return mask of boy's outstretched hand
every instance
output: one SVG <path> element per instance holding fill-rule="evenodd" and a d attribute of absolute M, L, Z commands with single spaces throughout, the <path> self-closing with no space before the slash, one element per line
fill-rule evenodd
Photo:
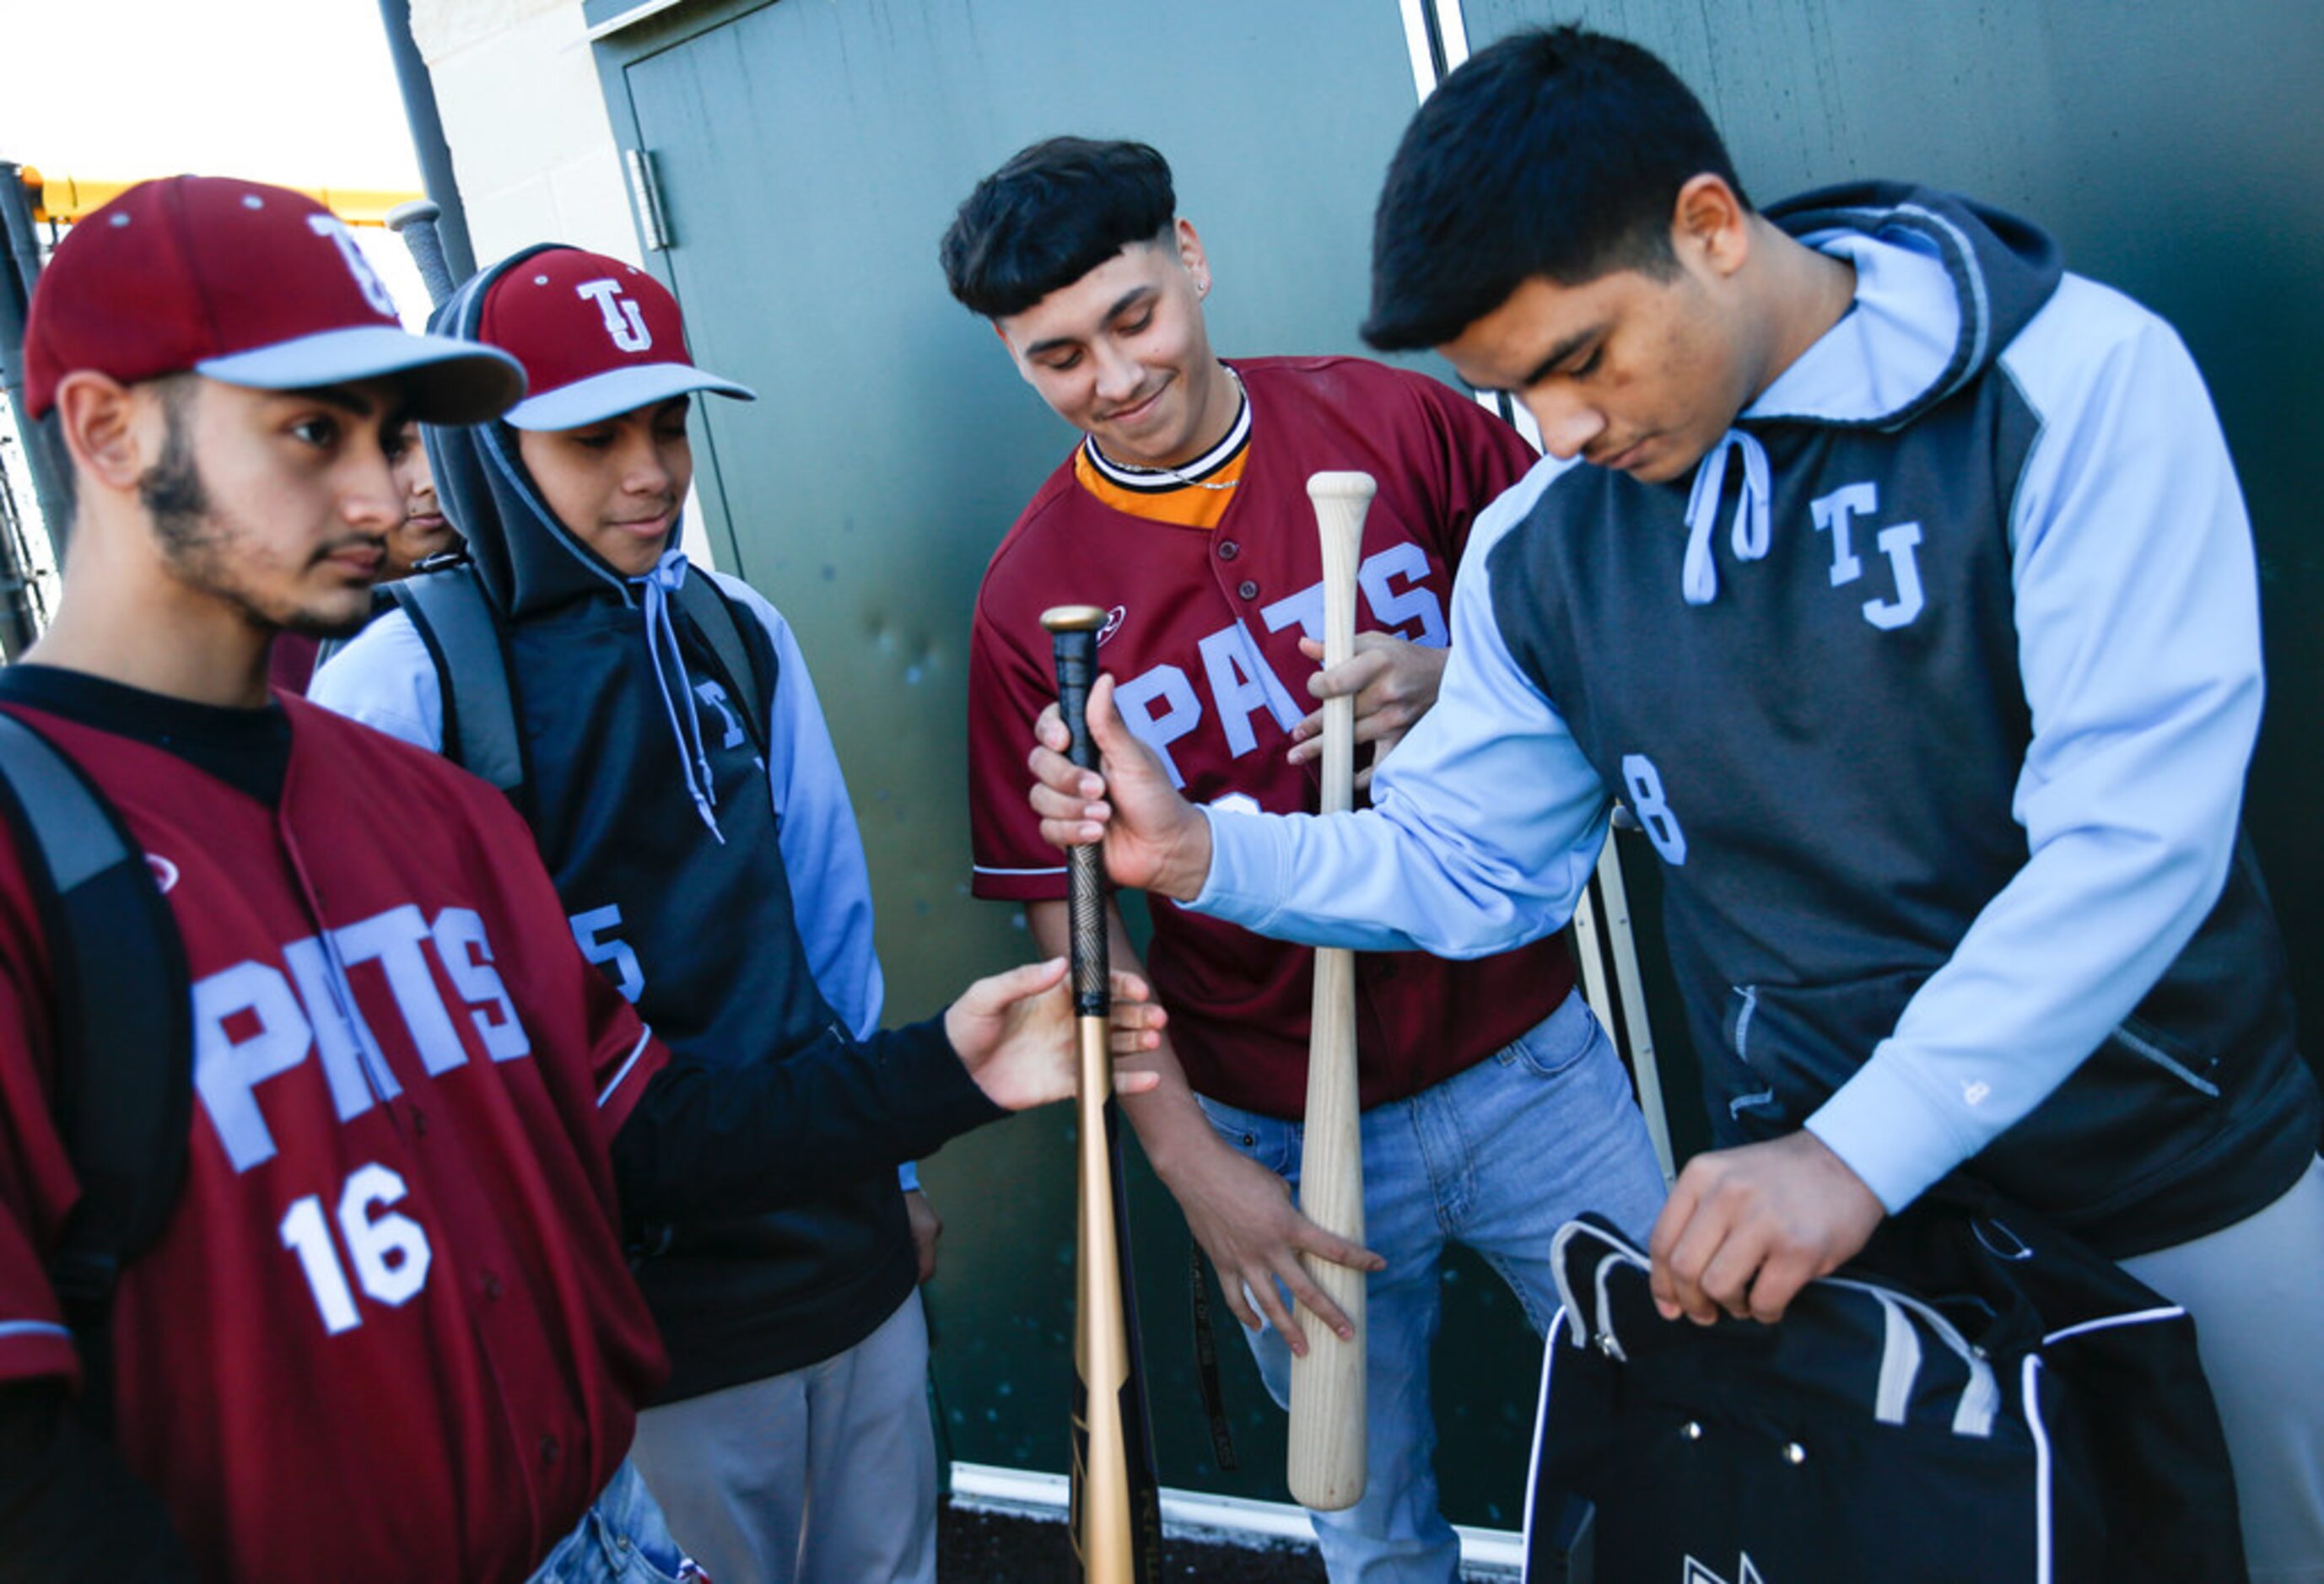
<path fill-rule="evenodd" d="M 1066 959 L 1056 957 L 974 981 L 945 1013 L 945 1033 L 976 1083 L 996 1105 L 1014 1111 L 1073 1096 L 1076 1089 L 1078 1054 L 1071 995 L 1065 986 Z M 1116 971 L 1111 976 L 1111 1048 L 1117 1058 L 1158 1048 L 1166 1015 L 1151 999 L 1149 986 L 1138 975 Z M 1119 1094 L 1137 1094 L 1154 1088 L 1159 1075 L 1147 1072 L 1118 1073 L 1114 1084 Z"/>

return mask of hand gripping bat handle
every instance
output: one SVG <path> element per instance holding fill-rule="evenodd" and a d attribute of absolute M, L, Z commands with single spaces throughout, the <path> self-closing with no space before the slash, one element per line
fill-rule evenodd
<path fill-rule="evenodd" d="M 1105 1018 L 1111 1001 L 1102 847 L 1091 843 L 1070 848 L 1068 857 L 1074 997 L 1077 1017 Z M 1087 696 L 1096 674 L 1096 639 L 1106 615 L 1099 607 L 1059 606 L 1044 612 L 1041 620 L 1051 634 L 1061 715 L 1072 740 L 1068 756 L 1080 769 L 1097 769 L 1100 759 L 1086 722 Z M 1110 1071 L 1104 1080 L 1110 1091 Z"/>

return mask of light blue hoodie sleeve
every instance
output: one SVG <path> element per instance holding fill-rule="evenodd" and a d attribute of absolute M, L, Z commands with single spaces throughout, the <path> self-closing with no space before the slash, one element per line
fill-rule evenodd
<path fill-rule="evenodd" d="M 382 613 L 317 670 L 306 692 L 309 701 L 427 751 L 441 753 L 443 745 L 440 687 L 434 663 L 415 626 L 401 609 Z"/>
<path fill-rule="evenodd" d="M 1908 1004 L 1893 1035 L 1807 1123 L 1894 1211 L 2024 1116 L 2062 1082 L 2132 1010 L 2186 944 L 2221 893 L 2236 838 L 2244 779 L 2260 721 L 2263 689 L 2255 549 L 2232 464 L 2198 370 L 2170 327 L 2115 292 L 2072 276 L 2000 360 L 2043 423 L 2016 495 L 2011 525 L 2020 674 L 2034 731 L 2013 802 L 2030 849 L 2027 862 L 1978 915 L 1948 962 Z"/>
<path fill-rule="evenodd" d="M 1416 949 L 1463 960 L 1499 953 L 1547 935 L 1564 925 L 1587 886 L 1605 834 L 1609 798 L 1557 712 L 1511 658 L 1495 622 L 1488 565 L 1492 548 L 1521 521 L 1563 465 L 1547 459 L 1479 517 L 1454 583 L 1450 656 L 1436 705 L 1382 762 L 1372 784 L 1374 807 L 1342 816 L 1278 815 L 1210 807 L 1213 861 L 1194 908 L 1263 934 L 1313 944 L 1376 950 Z"/>
<path fill-rule="evenodd" d="M 859 1038 L 879 1027 L 885 987 L 873 941 L 873 909 L 865 852 L 833 743 L 801 649 L 786 621 L 770 603 L 736 577 L 713 573 L 719 588 L 758 617 L 773 644 L 779 667 L 778 685 L 770 705 L 768 770 L 778 818 L 781 857 L 790 884 L 802 944 L 819 990 Z"/>
<path fill-rule="evenodd" d="M 874 945 L 874 923 L 867 860 L 836 754 L 801 649 L 786 621 L 770 603 L 736 577 L 712 573 L 720 588 L 757 615 L 774 646 L 779 671 L 777 689 L 770 705 L 768 771 L 779 824 L 779 844 L 793 895 L 795 920 L 811 972 L 823 996 L 860 1039 L 880 1027 L 885 984 Z M 899 1184 L 905 1193 L 919 1189 L 917 1164 L 907 1161 L 899 1165 Z"/>

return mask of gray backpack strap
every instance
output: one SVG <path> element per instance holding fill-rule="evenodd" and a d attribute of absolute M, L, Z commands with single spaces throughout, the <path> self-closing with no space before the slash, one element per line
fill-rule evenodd
<path fill-rule="evenodd" d="M 389 586 L 393 599 L 414 625 L 436 666 L 443 710 L 444 752 L 451 760 L 517 800 L 528 778 L 500 623 L 472 569 L 465 566 L 407 578 Z"/>
<path fill-rule="evenodd" d="M 764 751 L 771 687 L 741 625 L 742 618 L 707 574 L 695 568 L 677 590 L 678 605 L 709 644 L 730 687 L 733 689 L 752 740 Z"/>

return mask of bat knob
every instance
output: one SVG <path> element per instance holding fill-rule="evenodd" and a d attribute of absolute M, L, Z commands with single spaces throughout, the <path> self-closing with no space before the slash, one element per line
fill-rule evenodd
<path fill-rule="evenodd" d="M 1107 621 L 1108 612 L 1093 604 L 1051 606 L 1041 613 L 1040 621 L 1045 629 L 1053 633 L 1092 631 L 1099 631 Z"/>
<path fill-rule="evenodd" d="M 385 228 L 400 234 L 413 225 L 433 223 L 441 217 L 441 208 L 433 200 L 423 198 L 405 202 L 389 210 L 384 218 Z"/>

